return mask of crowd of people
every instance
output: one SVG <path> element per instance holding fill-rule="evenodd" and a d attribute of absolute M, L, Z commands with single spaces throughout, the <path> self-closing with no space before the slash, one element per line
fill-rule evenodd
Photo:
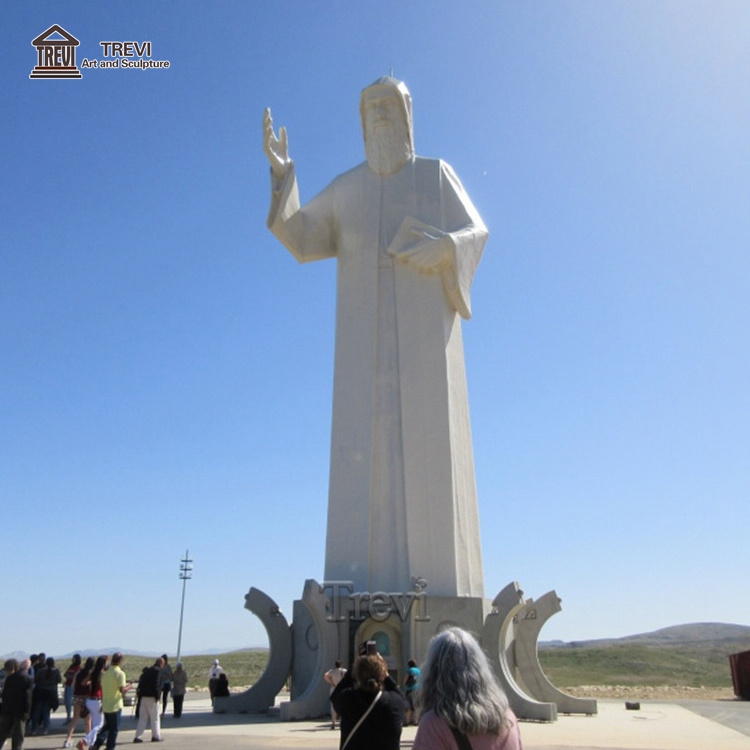
<path fill-rule="evenodd" d="M 120 651 L 110 656 L 89 657 L 84 660 L 76 653 L 62 674 L 52 658 L 41 653 L 22 660 L 8 659 L 0 672 L 0 748 L 11 737 L 12 750 L 22 750 L 26 735 L 49 734 L 52 713 L 60 708 L 59 694 L 62 687 L 66 734 L 62 748 L 72 748 L 74 734 L 82 722 L 83 735 L 75 745 L 78 750 L 100 749 L 115 750 L 127 693 L 134 690 L 134 714 L 138 718 L 134 742 L 141 743 L 148 729 L 153 742 L 161 741 L 161 720 L 165 715 L 170 695 L 173 701 L 173 718 L 181 719 L 189 675 L 180 661 L 172 669 L 167 655 L 163 654 L 151 665 L 144 668 L 135 684 L 129 680 L 122 668 L 124 657 Z M 210 673 L 222 677 L 211 689 L 212 696 L 229 694 L 227 677 L 216 659 Z"/>
<path fill-rule="evenodd" d="M 403 680 L 403 692 L 388 671 L 387 663 L 372 641 L 362 645 L 350 671 L 337 662 L 323 677 L 330 684 L 331 728 L 340 720 L 340 750 L 399 750 L 403 725 L 418 724 L 412 750 L 523 750 L 518 722 L 479 643 L 469 632 L 453 626 L 433 637 L 422 670 L 414 659 L 409 660 Z M 84 736 L 76 743 L 77 750 L 115 749 L 126 694 L 135 687 L 122 669 L 123 653 L 84 660 L 77 654 L 62 674 L 52 658 L 41 654 L 25 660 L 8 659 L 4 666 L 4 679 L 0 693 L 0 750 L 9 736 L 12 740 L 12 750 L 22 750 L 26 734 L 48 734 L 51 713 L 59 707 L 59 686 L 62 686 L 68 732 L 62 748 L 70 748 L 79 722 L 83 721 Z M 135 715 L 138 719 L 133 743 L 142 743 L 148 730 L 152 742 L 161 742 L 161 722 L 171 694 L 175 719 L 181 717 L 188 676 L 181 662 L 172 669 L 166 653 L 141 671 L 136 687 Z M 229 695 L 227 676 L 216 659 L 208 674 L 211 699 Z"/>

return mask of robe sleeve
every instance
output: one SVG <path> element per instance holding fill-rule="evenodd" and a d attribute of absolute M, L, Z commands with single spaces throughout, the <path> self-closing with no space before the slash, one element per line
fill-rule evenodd
<path fill-rule="evenodd" d="M 443 287 L 448 300 L 461 317 L 467 319 L 471 317 L 470 291 L 474 275 L 488 237 L 488 232 L 477 211 L 452 168 L 446 162 L 441 162 L 440 176 L 441 186 L 441 212 L 444 224 L 443 230 L 448 232 L 451 244 L 449 264 L 442 274 Z"/>
<path fill-rule="evenodd" d="M 335 223 L 333 205 L 333 189 L 330 185 L 303 207 L 300 207 L 298 187 L 294 165 L 292 164 L 286 176 L 281 180 L 276 180 L 271 172 L 272 188 L 272 196 L 267 225 L 272 232 L 294 256 L 300 263 L 332 257 L 336 256 L 336 239 L 334 227 Z"/>

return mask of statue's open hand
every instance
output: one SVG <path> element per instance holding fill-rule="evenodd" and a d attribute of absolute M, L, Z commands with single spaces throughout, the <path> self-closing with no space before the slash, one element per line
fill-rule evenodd
<path fill-rule="evenodd" d="M 270 108 L 266 108 L 263 120 L 263 140 L 264 150 L 268 159 L 275 177 L 279 179 L 283 178 L 287 173 L 291 165 L 291 159 L 289 159 L 286 127 L 281 126 L 278 139 L 274 131 Z"/>
<path fill-rule="evenodd" d="M 451 242 L 448 234 L 436 228 L 424 225 L 419 227 L 412 226 L 404 233 L 404 226 L 389 250 L 390 255 L 420 271 L 429 272 L 437 272 L 441 270 L 449 263 Z"/>

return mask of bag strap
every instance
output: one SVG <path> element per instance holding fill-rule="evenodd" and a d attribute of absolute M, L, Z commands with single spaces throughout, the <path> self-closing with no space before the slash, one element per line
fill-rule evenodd
<path fill-rule="evenodd" d="M 455 727 L 450 726 L 451 732 L 452 732 L 458 746 L 459 750 L 472 750 L 471 744 L 466 734 L 465 734 Z"/>
<path fill-rule="evenodd" d="M 360 718 L 347 737 L 346 741 L 345 741 L 340 750 L 344 750 L 349 743 L 349 742 L 366 718 L 370 713 L 382 695 L 382 690 L 378 692 L 378 693 L 365 712 Z"/>

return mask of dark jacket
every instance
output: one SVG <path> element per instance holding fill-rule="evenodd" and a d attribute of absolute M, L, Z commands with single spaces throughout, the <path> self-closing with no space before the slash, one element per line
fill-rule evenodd
<path fill-rule="evenodd" d="M 399 750 L 404 714 L 409 707 L 407 700 L 401 693 L 392 678 L 387 677 L 384 683 L 384 690 L 378 702 L 359 728 L 347 746 L 347 750 Z M 330 699 L 336 711 L 341 717 L 341 747 L 354 727 L 373 701 L 375 694 L 355 688 L 351 669 L 331 693 Z"/>
<path fill-rule="evenodd" d="M 229 685 L 228 680 L 224 674 L 221 674 L 217 680 L 216 685 L 214 692 L 214 697 L 230 697 Z"/>
<path fill-rule="evenodd" d="M 30 713 L 32 692 L 34 685 L 33 679 L 24 672 L 15 672 L 6 678 L 2 692 L 2 715 L 20 719 L 28 719 Z"/>
<path fill-rule="evenodd" d="M 37 671 L 34 678 L 34 689 L 46 699 L 50 696 L 57 697 L 58 684 L 62 681 L 60 671 L 56 668 L 51 669 L 45 666 Z"/>
<path fill-rule="evenodd" d="M 138 687 L 138 693 L 140 697 L 152 697 L 157 699 L 160 697 L 159 680 L 160 670 L 158 666 L 154 665 L 143 672 L 139 678 Z"/>

